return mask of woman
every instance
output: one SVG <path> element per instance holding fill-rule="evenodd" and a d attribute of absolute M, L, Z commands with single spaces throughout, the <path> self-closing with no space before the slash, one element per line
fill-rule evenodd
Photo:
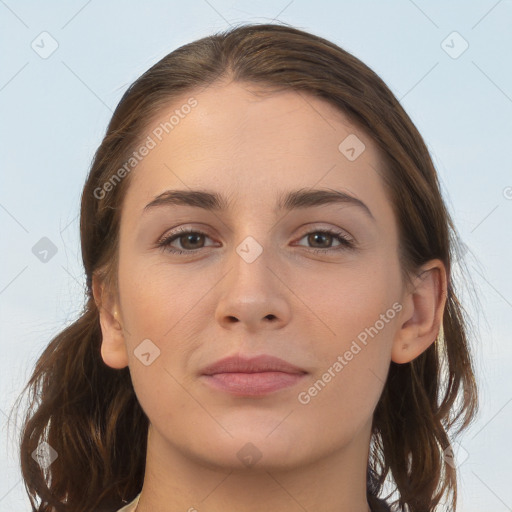
<path fill-rule="evenodd" d="M 422 137 L 387 86 L 365 64 L 331 42 L 295 28 L 278 25 L 245 25 L 193 42 L 170 53 L 135 81 L 121 99 L 94 159 L 81 199 L 81 243 L 87 282 L 87 301 L 82 315 L 54 339 L 42 355 L 26 388 L 32 391 L 31 411 L 27 413 L 21 443 L 21 467 L 34 511 L 84 511 L 334 511 L 433 510 L 445 500 L 455 510 L 457 495 L 457 467 L 447 455 L 452 448 L 449 431 L 458 422 L 457 434 L 468 426 L 477 412 L 477 391 L 467 339 L 467 326 L 452 277 L 453 259 L 458 249 L 456 232 L 441 195 L 436 172 Z"/>

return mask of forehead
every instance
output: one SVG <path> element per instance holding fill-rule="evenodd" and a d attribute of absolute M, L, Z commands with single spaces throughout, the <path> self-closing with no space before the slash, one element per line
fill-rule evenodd
<path fill-rule="evenodd" d="M 375 214 L 392 221 L 390 205 L 379 173 L 383 163 L 376 144 L 340 111 L 325 101 L 303 92 L 285 91 L 268 93 L 247 84 L 231 83 L 227 85 L 211 86 L 202 91 L 185 95 L 164 109 L 148 123 L 147 128 L 140 139 L 152 141 L 152 148 L 134 168 L 123 209 L 130 216 L 140 216 L 145 205 L 167 189 L 201 189 L 215 190 L 231 199 L 230 204 L 240 207 L 255 208 L 268 204 L 272 209 L 281 192 L 303 188 L 332 188 L 350 193 L 368 204 Z"/>

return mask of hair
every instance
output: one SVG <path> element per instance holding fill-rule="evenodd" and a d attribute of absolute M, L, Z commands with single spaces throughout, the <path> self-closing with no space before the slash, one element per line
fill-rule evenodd
<path fill-rule="evenodd" d="M 437 175 L 424 140 L 392 92 L 375 72 L 354 56 L 328 40 L 284 24 L 244 24 L 189 43 L 168 54 L 139 77 L 123 94 L 93 159 L 81 196 L 80 227 L 82 257 L 86 278 L 85 303 L 78 318 L 53 338 L 40 356 L 21 396 L 28 390 L 30 400 L 19 436 L 19 451 L 22 476 L 34 512 L 64 512 L 115 511 L 136 497 L 143 485 L 149 421 L 136 398 L 128 367 L 118 370 L 106 366 L 100 354 L 102 335 L 99 319 L 99 307 L 92 293 L 92 274 L 116 291 L 120 216 L 131 173 L 105 194 L 97 193 L 131 156 L 157 114 L 181 98 L 210 86 L 231 81 L 242 84 L 260 86 L 262 91 L 293 91 L 322 99 L 335 107 L 374 141 L 382 155 L 382 175 L 399 228 L 399 260 L 404 280 L 414 276 L 422 264 L 437 257 L 446 265 L 448 284 L 441 331 L 435 342 L 411 362 L 399 365 L 391 361 L 387 380 L 373 415 L 371 443 L 367 474 L 367 498 L 372 510 L 432 511 L 445 500 L 454 511 L 457 503 L 457 471 L 446 455 L 452 448 L 449 431 L 457 435 L 473 421 L 479 406 L 477 389 L 469 343 L 470 319 L 457 297 L 452 266 L 461 247 L 458 236 L 442 197 Z M 49 465 L 39 465 L 31 454 L 45 441 L 59 456 Z M 381 495 L 390 482 L 393 490 L 384 499 Z M 394 502 L 386 501 L 394 494 Z"/>

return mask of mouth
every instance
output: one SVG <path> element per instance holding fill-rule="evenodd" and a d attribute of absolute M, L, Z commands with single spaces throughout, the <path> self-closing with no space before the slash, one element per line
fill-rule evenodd
<path fill-rule="evenodd" d="M 237 355 L 225 358 L 203 369 L 201 373 L 202 380 L 215 390 L 226 392 L 238 396 L 261 396 L 296 385 L 306 376 L 306 371 L 283 360 L 269 355 L 261 355 L 256 357 L 248 358 Z"/>

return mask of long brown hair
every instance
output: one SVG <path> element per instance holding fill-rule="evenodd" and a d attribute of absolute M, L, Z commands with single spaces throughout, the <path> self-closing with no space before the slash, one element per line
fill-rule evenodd
<path fill-rule="evenodd" d="M 140 493 L 143 483 L 149 421 L 135 395 L 128 367 L 117 371 L 105 365 L 99 353 L 102 339 L 98 307 L 91 292 L 93 272 L 116 287 L 119 223 L 123 198 L 130 181 L 130 172 L 106 193 L 100 192 L 147 135 L 148 124 L 161 109 L 176 100 L 224 79 L 258 85 L 267 90 L 292 90 L 322 98 L 343 112 L 375 142 L 383 155 L 383 175 L 398 223 L 400 264 L 405 279 L 413 275 L 424 262 L 437 257 L 445 263 L 448 273 L 447 299 L 440 336 L 427 350 L 406 365 L 391 362 L 388 378 L 373 416 L 372 438 L 367 477 L 367 500 L 374 510 L 380 510 L 383 490 L 391 480 L 396 500 L 390 504 L 396 511 L 429 512 L 451 496 L 450 507 L 455 510 L 457 499 L 457 472 L 445 455 L 452 447 L 449 431 L 457 435 L 473 421 L 478 408 L 478 397 L 468 337 L 470 321 L 457 297 L 452 265 L 460 250 L 457 234 L 442 197 L 434 165 L 420 133 L 385 83 L 365 64 L 332 42 L 293 27 L 279 24 L 248 24 L 184 45 L 161 59 L 130 86 L 118 104 L 94 159 L 83 189 L 80 226 L 82 255 L 86 276 L 86 302 L 79 318 L 53 338 L 38 360 L 31 377 L 21 394 L 29 390 L 29 406 L 20 432 L 20 463 L 25 484 L 34 512 L 66 512 L 115 511 Z M 51 464 L 39 464 L 33 454 L 44 441 L 58 454 Z"/>

